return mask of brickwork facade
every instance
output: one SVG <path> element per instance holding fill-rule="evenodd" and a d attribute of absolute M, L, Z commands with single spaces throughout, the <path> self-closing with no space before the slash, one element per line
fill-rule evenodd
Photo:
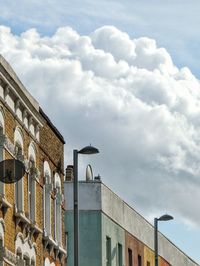
<path fill-rule="evenodd" d="M 24 177 L 16 183 L 8 184 L 4 184 L 0 181 L 0 266 L 11 265 L 64 265 L 66 250 L 65 252 L 63 192 L 64 172 L 64 139 L 45 114 L 34 99 L 27 91 L 19 80 L 14 72 L 2 56 L 0 56 L 0 161 L 7 159 L 16 159 L 20 160 L 24 163 L 26 171 Z"/>

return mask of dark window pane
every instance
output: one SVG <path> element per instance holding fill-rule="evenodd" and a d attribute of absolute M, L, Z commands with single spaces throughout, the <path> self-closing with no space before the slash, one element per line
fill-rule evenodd
<path fill-rule="evenodd" d="M 110 237 L 106 237 L 106 266 L 111 266 L 111 238 Z"/>
<path fill-rule="evenodd" d="M 128 249 L 128 266 L 132 266 L 132 250 L 130 249 Z"/>
<path fill-rule="evenodd" d="M 142 266 L 142 259 L 140 255 L 138 255 L 138 266 Z"/>

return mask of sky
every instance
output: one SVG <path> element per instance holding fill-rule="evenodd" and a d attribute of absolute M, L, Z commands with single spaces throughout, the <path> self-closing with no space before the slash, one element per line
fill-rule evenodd
<path fill-rule="evenodd" d="M 86 165 L 91 164 L 95 175 L 100 174 L 103 181 L 152 223 L 153 218 L 168 213 L 174 216 L 174 221 L 159 223 L 159 229 L 193 259 L 200 263 L 199 241 L 200 237 L 200 211 L 198 205 L 200 201 L 200 166 L 199 162 L 200 146 L 200 75 L 198 70 L 200 58 L 200 15 L 200 0 L 167 0 L 162 2 L 157 0 L 111 1 L 78 0 L 72 1 L 36 0 L 0 1 L 1 10 L 0 23 L 0 52 L 12 66 L 23 83 L 36 99 L 66 139 L 65 156 L 66 165 L 72 163 L 72 149 L 79 149 L 90 143 L 99 148 L 101 154 L 90 157 L 80 157 L 80 167 L 79 176 L 84 178 Z"/>

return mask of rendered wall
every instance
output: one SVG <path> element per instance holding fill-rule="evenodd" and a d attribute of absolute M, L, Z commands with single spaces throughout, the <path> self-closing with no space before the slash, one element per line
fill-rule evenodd
<path fill-rule="evenodd" d="M 147 265 L 147 262 L 151 263 L 150 264 L 150 266 L 154 266 L 155 265 L 155 261 L 154 252 L 149 248 L 145 246 L 144 247 L 144 265 Z M 169 264 L 165 265 L 167 266 Z"/>
<path fill-rule="evenodd" d="M 147 264 L 143 264 L 144 262 L 144 245 L 130 234 L 127 232 L 125 232 L 125 238 L 126 246 L 125 244 L 126 252 L 126 265 L 128 266 L 128 249 L 131 249 L 132 251 L 132 259 L 133 265 L 138 265 L 138 255 L 140 255 L 142 259 L 142 266 L 143 265 L 147 266 L 145 265 Z"/>
<path fill-rule="evenodd" d="M 102 266 L 101 261 L 101 213 L 98 211 L 80 211 L 79 216 L 79 264 L 82 266 Z M 67 231 L 68 242 L 67 247 L 67 266 L 74 266 L 73 253 L 74 255 L 73 248 L 73 211 L 67 211 L 65 217 L 65 227 Z"/>
<path fill-rule="evenodd" d="M 120 226 L 115 223 L 109 218 L 104 214 L 102 213 L 102 258 L 102 266 L 105 266 L 106 264 L 106 238 L 107 236 L 111 238 L 111 256 L 112 264 L 113 266 L 118 265 L 117 262 L 118 259 L 117 248 L 118 243 L 122 245 L 123 263 L 124 266 L 125 264 L 125 232 Z"/>

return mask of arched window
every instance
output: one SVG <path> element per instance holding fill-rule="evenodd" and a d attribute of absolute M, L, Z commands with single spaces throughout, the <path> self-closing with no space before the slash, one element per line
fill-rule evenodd
<path fill-rule="evenodd" d="M 15 196 L 16 208 L 17 212 L 24 212 L 24 177 L 17 182 L 16 181 L 15 188 Z M 23 162 L 23 135 L 21 129 L 17 127 L 15 130 L 14 135 L 15 151 L 15 155 L 18 160 L 22 160 Z"/>
<path fill-rule="evenodd" d="M 36 151 L 35 147 L 33 143 L 32 142 L 29 146 L 28 152 L 29 166 L 28 185 L 28 203 L 29 213 L 29 217 L 31 221 L 35 222 L 35 218 L 36 194 L 36 179 L 37 175 L 36 160 Z"/>
<path fill-rule="evenodd" d="M 18 261 L 17 265 L 23 265 L 23 262 L 22 251 L 20 247 L 18 247 L 16 253 L 17 257 L 17 261 Z"/>
<path fill-rule="evenodd" d="M 45 232 L 47 236 L 51 236 L 51 193 L 52 189 L 51 178 L 51 171 L 49 165 L 47 161 L 45 161 L 44 164 L 44 189 L 43 193 L 44 201 L 44 232 Z"/>
<path fill-rule="evenodd" d="M 4 146 L 3 148 L 4 144 L 4 116 L 0 108 L 0 143 L 1 141 L 0 146 L 0 160 L 1 162 L 4 158 Z M 0 193 L 1 197 L 4 197 L 5 192 L 4 189 L 5 191 L 5 187 L 3 183 L 3 182 L 0 181 Z"/>
<path fill-rule="evenodd" d="M 54 178 L 55 190 L 56 194 L 55 205 L 55 238 L 60 246 L 62 245 L 62 217 L 61 210 L 62 196 L 61 185 L 61 181 L 60 177 L 58 173 L 56 173 Z"/>

